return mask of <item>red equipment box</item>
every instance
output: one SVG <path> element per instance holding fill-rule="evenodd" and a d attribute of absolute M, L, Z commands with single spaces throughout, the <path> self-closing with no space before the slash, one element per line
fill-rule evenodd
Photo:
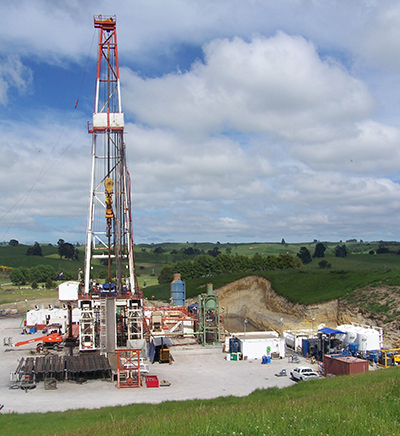
<path fill-rule="evenodd" d="M 146 384 L 147 388 L 154 387 L 159 387 L 159 381 L 157 376 L 155 375 L 147 375 L 145 376 Z"/>

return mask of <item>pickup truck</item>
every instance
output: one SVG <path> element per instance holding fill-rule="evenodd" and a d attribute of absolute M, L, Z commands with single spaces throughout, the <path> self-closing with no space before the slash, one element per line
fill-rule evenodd
<path fill-rule="evenodd" d="M 319 378 L 319 376 L 317 372 L 316 372 L 312 369 L 308 367 L 298 367 L 294 369 L 290 372 L 290 374 L 291 378 L 298 381 L 304 381 L 309 379 L 318 378 Z"/>

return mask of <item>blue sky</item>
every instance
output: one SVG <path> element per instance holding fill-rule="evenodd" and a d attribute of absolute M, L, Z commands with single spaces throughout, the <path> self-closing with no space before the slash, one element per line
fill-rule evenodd
<path fill-rule="evenodd" d="M 314 240 L 400 240 L 400 175 L 400 5 L 395 1 L 358 0 L 321 2 L 317 0 L 212 0 L 83 1 L 2 0 L 2 13 L 7 19 L 0 29 L 0 149 L 0 242 L 15 238 L 24 243 L 85 240 L 89 191 L 91 138 L 85 126 L 92 118 L 98 33 L 93 26 L 93 14 L 116 14 L 122 93 L 129 170 L 132 178 L 132 200 L 135 242 L 193 241 L 230 242 L 274 241 L 303 242 Z"/>

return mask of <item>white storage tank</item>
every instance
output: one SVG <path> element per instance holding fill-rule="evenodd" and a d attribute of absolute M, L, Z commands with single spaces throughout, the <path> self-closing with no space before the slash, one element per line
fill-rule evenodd
<path fill-rule="evenodd" d="M 357 337 L 358 333 L 357 332 L 353 330 L 354 331 L 348 331 L 346 336 L 347 336 L 346 346 L 347 345 L 351 343 L 357 342 Z"/>
<path fill-rule="evenodd" d="M 366 330 L 367 340 L 368 344 L 367 347 L 367 351 L 378 350 L 382 349 L 383 343 L 383 330 L 381 329 L 372 328 Z"/>
<path fill-rule="evenodd" d="M 346 346 L 350 343 L 356 342 L 358 345 L 358 350 L 362 352 L 379 350 L 381 348 L 382 334 L 382 329 L 366 326 L 362 326 L 351 324 L 343 325 L 337 327 L 338 330 L 346 331 L 347 333 L 345 341 L 342 345 Z"/>
<path fill-rule="evenodd" d="M 380 349 L 380 335 L 378 331 L 374 329 L 370 328 L 364 328 L 360 327 L 360 330 L 357 337 L 357 341 L 359 345 L 359 351 L 375 351 Z"/>
<path fill-rule="evenodd" d="M 283 331 L 283 337 L 285 341 L 286 346 L 295 350 L 303 348 L 302 347 L 302 343 L 303 339 L 305 339 L 309 337 L 309 335 L 304 333 L 299 333 L 287 331 Z"/>
<path fill-rule="evenodd" d="M 356 328 L 354 325 L 350 324 L 345 324 L 337 327 L 337 331 L 338 330 L 348 333 L 345 335 L 340 335 L 340 339 L 344 340 L 343 341 L 343 346 L 345 347 L 352 343 L 356 342 L 357 337 L 357 333 Z"/>

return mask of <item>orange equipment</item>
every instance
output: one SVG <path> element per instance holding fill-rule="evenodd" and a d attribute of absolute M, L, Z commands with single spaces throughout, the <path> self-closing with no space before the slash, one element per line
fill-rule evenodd
<path fill-rule="evenodd" d="M 37 342 L 42 341 L 42 344 L 37 344 L 37 349 L 40 349 L 45 347 L 48 348 L 52 348 L 56 350 L 62 345 L 63 339 L 62 335 L 59 333 L 51 333 L 51 334 L 44 336 L 39 337 L 30 339 L 29 340 L 17 342 L 14 346 L 14 347 L 18 347 L 24 345 Z"/>

